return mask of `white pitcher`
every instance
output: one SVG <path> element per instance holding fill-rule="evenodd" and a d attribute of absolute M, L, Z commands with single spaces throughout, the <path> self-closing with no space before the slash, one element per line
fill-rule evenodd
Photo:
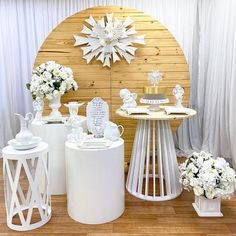
<path fill-rule="evenodd" d="M 33 135 L 30 131 L 28 127 L 31 122 L 32 122 L 33 118 L 33 114 L 31 113 L 27 113 L 24 118 L 22 115 L 21 115 L 17 113 L 14 114 L 19 117 L 20 121 L 20 131 L 16 136 L 16 140 L 21 143 L 23 144 L 27 144 L 32 139 Z"/>
<path fill-rule="evenodd" d="M 119 139 L 122 135 L 124 131 L 124 127 L 121 125 L 117 125 L 114 123 L 109 121 L 105 123 L 104 136 L 107 140 L 108 139 L 112 141 L 115 141 Z M 121 129 L 121 133 L 119 129 L 119 127 Z"/>

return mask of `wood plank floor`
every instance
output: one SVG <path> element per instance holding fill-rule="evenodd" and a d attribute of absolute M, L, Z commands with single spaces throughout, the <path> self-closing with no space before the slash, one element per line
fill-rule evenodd
<path fill-rule="evenodd" d="M 66 206 L 66 196 L 52 196 L 53 216 L 49 223 L 42 227 L 33 231 L 25 232 L 18 232 L 10 230 L 6 225 L 6 221 L 3 186 L 2 175 L 2 169 L 1 167 L 0 174 L 0 236 L 15 235 L 67 235 L 90 236 L 123 236 L 127 235 L 134 236 L 140 236 L 144 235 L 151 236 L 157 235 L 170 236 L 236 236 L 236 198 L 229 200 L 223 200 L 222 205 L 222 211 L 225 217 L 219 218 L 201 218 L 197 216 L 191 204 L 193 201 L 193 194 L 188 192 L 184 191 L 181 196 L 174 200 L 162 202 L 149 202 L 137 199 L 126 192 L 126 206 L 124 214 L 118 219 L 110 223 L 99 225 L 87 225 L 76 222 L 68 216 Z M 2 166 L 2 160 L 0 160 L 0 166 Z"/>

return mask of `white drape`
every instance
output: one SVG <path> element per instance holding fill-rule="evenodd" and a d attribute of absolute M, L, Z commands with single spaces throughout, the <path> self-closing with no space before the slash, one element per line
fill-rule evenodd
<path fill-rule="evenodd" d="M 236 161 L 236 148 L 234 144 L 236 131 L 234 102 L 235 98 L 234 91 L 236 87 L 235 79 L 236 75 L 236 62 L 235 58 L 236 46 L 236 29 L 235 25 L 236 19 L 235 13 L 236 7 L 234 0 L 223 1 L 219 0 L 212 1 L 208 0 L 150 0 L 146 1 L 136 0 L 96 0 L 43 0 L 33 0 L 29 1 L 19 0 L 0 0 L 0 7 L 0 109 L 0 127 L 1 131 L 0 148 L 15 134 L 18 127 L 13 112 L 24 113 L 32 109 L 30 96 L 24 85 L 30 80 L 32 67 L 34 59 L 41 44 L 54 27 L 67 17 L 83 9 L 100 5 L 114 5 L 125 6 L 139 9 L 155 17 L 171 31 L 180 43 L 189 64 L 192 87 L 191 91 L 190 106 L 198 110 L 198 116 L 183 123 L 177 134 L 176 141 L 181 151 L 188 154 L 193 150 L 203 149 L 226 157 L 232 157 Z"/>

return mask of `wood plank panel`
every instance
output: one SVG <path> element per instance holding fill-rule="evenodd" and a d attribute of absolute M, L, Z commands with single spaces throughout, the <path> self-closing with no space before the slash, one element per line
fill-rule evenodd
<path fill-rule="evenodd" d="M 124 140 L 125 138 L 125 161 L 129 162 L 135 130 L 136 121 L 125 119 L 116 115 L 115 110 L 121 105 L 121 100 L 119 97 L 119 90 L 122 88 L 127 88 L 134 92 L 138 92 L 138 100 L 143 96 L 143 87 L 149 85 L 147 78 L 147 74 L 152 70 L 160 70 L 163 75 L 163 79 L 160 83 L 160 87 L 165 88 L 171 104 L 174 102 L 172 90 L 177 83 L 182 85 L 185 89 L 185 95 L 183 103 L 187 106 L 190 88 L 188 66 L 182 50 L 178 43 L 169 31 L 158 21 L 140 11 L 134 9 L 112 6 L 105 7 L 103 6 L 84 10 L 69 17 L 62 22 L 50 33 L 38 52 L 35 62 L 35 66 L 48 60 L 54 60 L 63 65 L 71 67 L 74 73 L 74 76 L 79 85 L 79 90 L 75 92 L 70 92 L 62 97 L 62 103 L 75 100 L 86 102 L 90 101 L 94 96 L 100 96 L 107 101 L 110 106 L 111 119 L 115 122 L 121 124 L 125 127 Z M 74 47 L 74 40 L 73 35 L 83 35 L 80 33 L 84 24 L 88 26 L 84 21 L 91 15 L 97 20 L 104 16 L 108 12 L 113 12 L 114 16 L 124 21 L 128 15 L 135 21 L 134 24 L 139 35 L 144 34 L 146 35 L 145 39 L 146 45 L 135 45 L 137 48 L 135 59 L 129 65 L 124 59 L 112 65 L 111 69 L 103 66 L 99 61 L 93 60 L 87 65 L 86 61 L 82 58 L 83 55 L 80 47 Z M 172 129 L 174 132 L 182 121 L 173 121 Z M 85 113 L 85 105 L 79 111 L 83 116 Z M 64 114 L 69 111 L 63 106 L 61 110 Z M 45 114 L 48 114 L 49 109 L 46 105 Z"/>

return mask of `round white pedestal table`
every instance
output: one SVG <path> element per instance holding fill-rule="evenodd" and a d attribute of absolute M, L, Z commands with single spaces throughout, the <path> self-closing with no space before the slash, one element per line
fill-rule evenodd
<path fill-rule="evenodd" d="M 89 224 L 100 224 L 112 221 L 120 216 L 124 211 L 124 143 L 123 139 L 114 142 L 108 149 L 81 149 L 74 144 L 66 142 L 66 166 L 67 188 L 67 207 L 69 216 L 73 219 L 82 223 Z"/>
<path fill-rule="evenodd" d="M 38 146 L 32 149 L 26 150 L 16 150 L 9 146 L 2 149 L 3 159 L 3 170 L 5 199 L 5 203 L 7 215 L 7 224 L 9 228 L 19 231 L 25 231 L 35 229 L 47 223 L 51 217 L 51 202 L 50 189 L 48 175 L 48 170 L 49 166 L 48 161 L 48 144 L 41 142 Z M 39 213 L 39 218 L 31 222 L 34 215 L 34 209 L 37 209 Z M 19 222 L 15 223 L 12 219 L 17 215 L 19 218 Z"/>
<path fill-rule="evenodd" d="M 30 129 L 35 136 L 38 136 L 49 145 L 49 152 L 50 170 L 49 177 L 50 175 L 51 194 L 55 195 L 66 194 L 66 185 L 65 162 L 65 143 L 68 135 L 68 131 L 64 123 L 56 123 L 36 124 L 32 123 L 30 126 Z M 82 126 L 85 132 L 87 132 L 86 117 L 80 116 L 82 122 Z M 44 117 L 44 120 L 47 120 L 47 117 Z"/>
<path fill-rule="evenodd" d="M 133 115 L 128 115 L 126 111 L 118 109 L 116 113 L 121 116 L 130 119 L 137 119 L 138 121 L 133 147 L 129 170 L 126 184 L 126 188 L 130 194 L 138 198 L 151 201 L 163 201 L 175 198 L 181 194 L 182 188 L 179 182 L 179 175 L 177 159 L 170 123 L 171 120 L 179 119 L 183 119 L 196 115 L 196 110 L 188 109 L 188 115 L 167 115 L 164 110 L 156 111 L 158 112 L 152 112 L 148 115 L 143 115 L 139 114 Z M 161 106 L 162 109 L 166 106 Z"/>

